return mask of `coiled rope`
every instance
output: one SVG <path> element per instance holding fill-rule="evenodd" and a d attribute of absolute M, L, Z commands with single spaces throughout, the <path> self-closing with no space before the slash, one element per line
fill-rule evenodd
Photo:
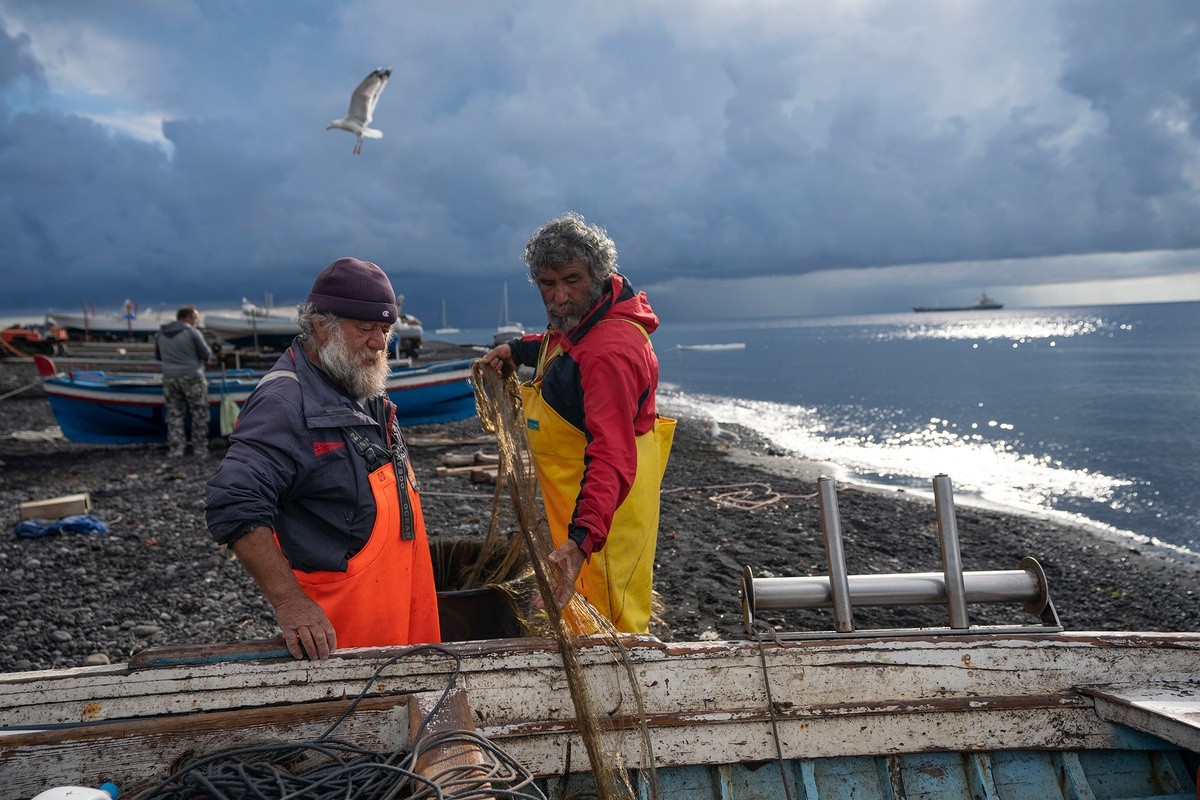
<path fill-rule="evenodd" d="M 231 748 L 188 762 L 164 781 L 134 796 L 130 800 L 261 800 L 291 798 L 310 800 L 426 800 L 468 800 L 485 797 L 546 800 L 545 794 L 535 785 L 533 775 L 492 742 L 474 732 L 448 731 L 422 737 L 428 720 L 436 715 L 456 684 L 462 665 L 457 653 L 436 645 L 417 645 L 385 661 L 375 671 L 345 711 L 315 740 Z M 452 659 L 455 665 L 443 694 L 413 736 L 414 750 L 400 748 L 382 755 L 333 736 L 338 727 L 346 720 L 385 670 L 410 655 L 435 651 Z M 424 777 L 416 772 L 415 765 L 422 752 L 449 742 L 468 742 L 479 749 L 485 762 L 465 768 L 450 768 L 436 776 Z"/>
<path fill-rule="evenodd" d="M 785 494 L 777 492 L 767 483 L 741 483 L 739 484 L 720 484 L 716 485 L 676 487 L 662 490 L 662 494 L 676 493 L 690 491 L 702 491 L 707 492 L 719 489 L 726 490 L 710 496 L 707 498 L 720 507 L 740 510 L 753 511 L 788 499 L 805 500 L 817 497 L 817 492 L 802 494 Z"/>

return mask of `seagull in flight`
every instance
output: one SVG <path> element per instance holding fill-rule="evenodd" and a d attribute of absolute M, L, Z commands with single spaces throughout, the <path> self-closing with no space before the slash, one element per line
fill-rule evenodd
<path fill-rule="evenodd" d="M 346 116 L 330 122 L 326 129 L 340 128 L 356 134 L 356 144 L 352 152 L 356 155 L 361 155 L 363 137 L 377 139 L 382 137 L 382 132 L 369 127 L 380 95 L 387 83 L 392 70 L 380 68 L 373 71 L 363 79 L 353 93 Z"/>

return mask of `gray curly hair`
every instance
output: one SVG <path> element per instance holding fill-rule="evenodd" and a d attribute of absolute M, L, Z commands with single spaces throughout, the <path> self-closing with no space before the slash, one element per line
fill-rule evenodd
<path fill-rule="evenodd" d="M 524 260 L 528 268 L 531 281 L 536 284 L 546 269 L 557 269 L 569 263 L 577 261 L 584 264 L 588 269 L 594 285 L 603 286 L 614 273 L 618 273 L 616 245 L 601 226 L 587 223 L 579 213 L 569 212 L 543 225 L 533 234 L 525 247 Z"/>

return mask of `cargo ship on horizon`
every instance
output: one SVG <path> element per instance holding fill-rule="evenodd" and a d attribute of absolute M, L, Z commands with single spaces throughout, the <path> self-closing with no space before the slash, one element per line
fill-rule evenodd
<path fill-rule="evenodd" d="M 913 311 L 918 313 L 931 312 L 955 311 L 994 310 L 1003 309 L 1003 304 L 982 293 L 977 299 L 974 304 L 967 306 L 943 307 L 921 306 L 913 307 Z"/>

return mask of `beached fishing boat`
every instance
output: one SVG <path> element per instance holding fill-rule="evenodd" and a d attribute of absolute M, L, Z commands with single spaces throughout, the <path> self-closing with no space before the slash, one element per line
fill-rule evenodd
<path fill-rule="evenodd" d="M 749 640 L 670 643 L 630 635 L 623 644 L 639 688 L 652 752 L 647 758 L 639 745 L 637 706 L 607 648 L 582 646 L 578 656 L 598 706 L 606 709 L 606 745 L 621 753 L 641 798 L 651 797 L 651 768 L 664 798 L 930 800 L 1097 798 L 1193 800 L 1199 736 L 1200 634 L 1082 633 L 864 637 L 763 643 Z M 448 690 L 453 698 L 432 717 L 448 728 L 474 731 L 505 752 L 544 786 L 582 791 L 592 785 L 559 655 L 551 640 L 495 638 L 406 653 L 402 648 L 342 650 L 324 662 L 298 662 L 283 656 L 280 642 L 142 652 L 128 664 L 0 675 L 0 799 L 27 798 L 48 787 L 116 782 L 125 798 L 159 782 L 193 759 L 240 745 L 291 744 L 315 739 L 345 712 L 335 736 L 377 753 L 412 748 L 421 723 Z"/>
<path fill-rule="evenodd" d="M 131 301 L 127 301 L 120 312 L 98 313 L 94 308 L 81 314 L 47 311 L 45 316 L 46 324 L 65 329 L 71 338 L 122 339 L 144 340 L 150 338 L 160 330 L 161 326 L 174 320 L 174 311 L 168 312 L 161 308 L 153 311 L 141 311 Z"/>
<path fill-rule="evenodd" d="M 259 307 L 243 297 L 240 314 L 205 314 L 202 319 L 203 327 L 217 339 L 235 348 L 282 348 L 290 344 L 300 331 L 296 313 L 278 313 L 269 308 Z"/>
<path fill-rule="evenodd" d="M 839 559 L 836 508 L 828 481 L 820 486 L 831 574 L 809 578 L 742 578 L 742 603 L 748 635 L 743 640 L 665 643 L 648 636 L 624 636 L 620 658 L 602 638 L 581 639 L 575 653 L 600 721 L 602 750 L 620 760 L 637 797 L 743 800 L 1131 800 L 1193 800 L 1200 754 L 1200 633 L 1063 632 L 1037 562 L 1026 558 L 1015 571 L 962 572 L 953 535 L 943 535 L 944 570 L 934 575 L 847 576 Z M 595 784 L 561 653 L 551 639 L 519 638 L 451 642 L 437 647 L 345 649 L 322 662 L 293 661 L 279 640 L 145 650 L 124 664 L 1 675 L 0 684 L 0 800 L 27 798 L 51 786 L 117 784 L 126 798 L 248 751 L 259 769 L 273 747 L 297 760 L 297 748 L 347 747 L 396 756 L 384 769 L 413 775 L 410 792 L 395 795 L 463 797 L 473 778 L 476 796 L 490 796 L 504 777 L 528 778 L 518 797 L 588 797 Z M 854 630 L 855 604 L 895 605 L 932 602 L 947 606 L 947 627 L 880 631 Z M 833 608 L 833 629 L 782 634 L 760 627 L 758 613 L 784 608 Z M 972 626 L 964 614 L 967 604 L 1016 602 L 1034 621 L 1010 626 Z M 281 797 L 284 788 L 267 780 L 259 797 Z M 939 532 L 943 526 L 947 503 L 939 501 Z M 492 769 L 501 753 L 507 770 Z"/>
<path fill-rule="evenodd" d="M 761 644 L 749 641 L 665 643 L 643 636 L 625 640 L 629 663 L 641 687 L 656 776 L 663 798 L 818 799 L 838 798 L 1006 799 L 1097 798 L 1193 800 L 1195 791 L 1198 635 L 1084 633 L 1035 636 L 926 637 L 901 644 L 886 638 Z M 410 747 L 419 723 L 447 689 L 456 696 L 440 717 L 449 727 L 474 731 L 502 749 L 544 785 L 582 790 L 591 784 L 558 653 L 547 640 L 480 640 L 407 655 L 400 648 L 344 650 L 325 662 L 296 662 L 272 650 L 196 648 L 145 654 L 129 664 L 0 675 L 0 798 L 22 800 L 52 786 L 116 783 L 128 798 L 199 756 L 243 744 L 292 743 L 315 739 L 345 711 L 378 670 L 381 675 L 336 730 L 337 736 L 379 753 Z M 609 740 L 618 748 L 645 798 L 651 766 L 638 745 L 633 698 L 619 686 L 609 654 L 584 646 L 578 653 L 585 673 L 596 685 L 612 687 L 593 698 L 611 711 Z"/>
<path fill-rule="evenodd" d="M 294 311 L 286 314 L 256 305 L 243 298 L 240 314 L 207 314 L 203 316 L 203 327 L 216 339 L 235 348 L 250 348 L 254 350 L 271 349 L 277 350 L 287 347 L 300 332 L 297 315 Z M 393 351 L 397 358 L 403 356 L 415 358 L 419 354 L 423 340 L 423 326 L 419 319 L 411 315 L 401 313 L 393 328 L 394 332 Z"/>
<path fill-rule="evenodd" d="M 0 352 L 0 358 L 14 351 L 18 353 L 52 353 L 61 348 L 68 340 L 68 335 L 65 329 L 51 325 L 25 324 L 14 324 L 0 330 Z"/>
<path fill-rule="evenodd" d="M 424 329 L 420 319 L 412 315 L 401 313 L 399 318 L 393 327 L 394 332 L 393 351 L 397 358 L 404 356 L 411 358 L 418 357 L 424 341 Z"/>
<path fill-rule="evenodd" d="M 161 373 L 108 373 L 96 370 L 59 370 L 51 358 L 36 355 L 35 361 L 52 409 L 64 436 L 71 441 L 101 443 L 149 443 L 166 441 L 165 407 L 162 394 Z M 419 366 L 402 366 L 393 369 L 387 381 L 387 394 L 397 406 L 400 423 L 406 425 L 428 424 L 468 418 L 475 414 L 474 393 L 469 379 L 472 361 L 467 358 Z M 240 408 L 264 373 L 248 370 L 229 370 L 224 373 L 209 373 L 210 437 L 219 436 L 219 409 L 223 400 L 230 396 Z"/>

